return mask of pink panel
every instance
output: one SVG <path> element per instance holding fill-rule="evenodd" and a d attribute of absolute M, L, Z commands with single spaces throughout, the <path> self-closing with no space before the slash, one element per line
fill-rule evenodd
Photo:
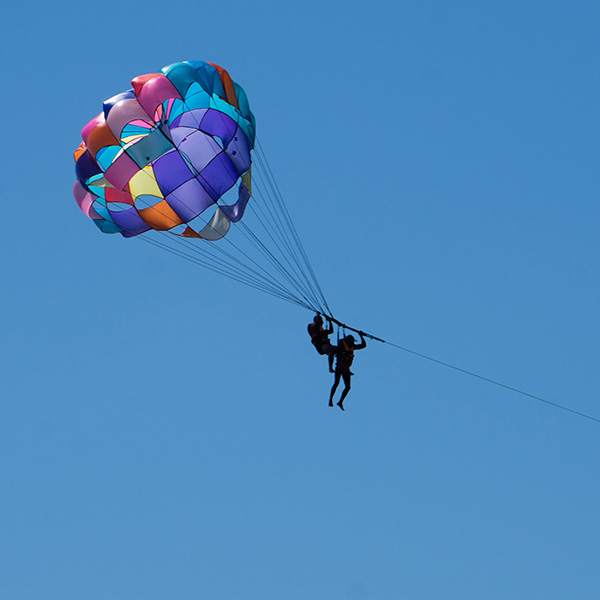
<path fill-rule="evenodd" d="M 95 220 L 99 220 L 106 221 L 106 219 L 100 215 L 95 211 L 93 207 L 91 207 L 88 215 L 91 219 Z"/>
<path fill-rule="evenodd" d="M 136 99 L 131 98 L 119 101 L 112 107 L 108 114 L 107 122 L 111 131 L 116 138 L 120 139 L 124 126 L 131 122 L 138 120 L 149 121 L 148 116 L 140 105 Z"/>
<path fill-rule="evenodd" d="M 90 131 L 95 127 L 105 121 L 103 112 L 101 113 L 93 119 L 82 129 L 81 134 L 83 141 L 87 146 L 87 141 Z"/>
<path fill-rule="evenodd" d="M 110 166 L 104 173 L 105 178 L 118 190 L 123 190 L 129 182 L 132 176 L 140 170 L 139 166 L 125 153 L 123 152 Z"/>
<path fill-rule="evenodd" d="M 138 93 L 137 98 L 139 103 L 153 120 L 157 106 L 166 100 L 171 98 L 182 99 L 179 93 L 167 77 L 163 75 L 159 75 L 148 81 L 142 86 Z"/>
<path fill-rule="evenodd" d="M 96 196 L 87 191 L 81 184 L 78 180 L 74 186 L 73 190 L 73 194 L 77 203 L 82 211 L 89 217 L 91 216 L 90 213 L 91 206 L 96 197 Z"/>

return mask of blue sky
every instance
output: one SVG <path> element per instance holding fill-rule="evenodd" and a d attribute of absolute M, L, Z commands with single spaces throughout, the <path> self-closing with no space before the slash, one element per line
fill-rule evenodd
<path fill-rule="evenodd" d="M 78 209 L 72 197 L 74 152 L 83 126 L 100 111 L 103 100 L 127 88 L 132 77 L 180 60 L 197 59 L 220 63 L 244 86 L 257 119 L 258 134 L 330 305 L 338 318 L 390 341 L 600 418 L 598 399 L 598 182 L 599 6 L 591 2 L 370 2 L 246 3 L 233 0 L 226 3 L 15 3 L 5 9 L 2 157 L 2 339 L 0 361 L 0 597 L 16 600 L 134 599 L 297 600 L 597 598 L 600 525 L 598 512 L 600 432 L 598 424 L 375 342 L 356 355 L 353 384 L 344 412 L 326 407 L 331 377 L 304 330 L 313 315 L 137 242 L 101 234 Z"/>

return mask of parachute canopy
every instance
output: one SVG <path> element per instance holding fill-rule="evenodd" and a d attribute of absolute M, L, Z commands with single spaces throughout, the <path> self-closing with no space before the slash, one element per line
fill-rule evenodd
<path fill-rule="evenodd" d="M 150 230 L 168 231 L 181 236 L 217 240 L 226 235 L 232 223 L 242 218 L 251 194 L 251 154 L 255 141 L 255 120 L 244 91 L 221 66 L 199 61 L 188 61 L 168 65 L 159 73 L 140 75 L 132 80 L 132 88 L 105 101 L 102 112 L 83 128 L 81 144 L 75 153 L 77 179 L 73 192 L 79 206 L 103 232 L 132 237 Z"/>
<path fill-rule="evenodd" d="M 215 272 L 297 305 L 331 314 L 257 137 L 255 122 L 245 92 L 221 66 L 201 61 L 186 61 L 169 65 L 157 73 L 141 75 L 130 81 L 133 87 L 103 102 L 103 111 L 82 129 L 82 142 L 75 152 L 77 180 L 73 192 L 78 205 L 102 231 L 140 240 Z"/>

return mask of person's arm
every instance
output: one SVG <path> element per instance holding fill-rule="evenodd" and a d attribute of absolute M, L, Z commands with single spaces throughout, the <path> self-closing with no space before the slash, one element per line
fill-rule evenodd
<path fill-rule="evenodd" d="M 364 337 L 362 332 L 358 332 L 361 338 L 361 344 L 360 344 L 357 346 L 355 346 L 354 350 L 358 350 L 366 348 L 366 341 Z"/>
<path fill-rule="evenodd" d="M 328 328 L 326 331 L 326 332 L 328 335 L 333 333 L 333 324 L 330 318 L 328 317 L 326 317 L 326 318 L 328 322 Z"/>

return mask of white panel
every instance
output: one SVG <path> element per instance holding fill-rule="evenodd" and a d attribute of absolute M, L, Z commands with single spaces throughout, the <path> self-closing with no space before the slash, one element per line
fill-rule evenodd
<path fill-rule="evenodd" d="M 198 232 L 201 237 L 210 241 L 214 241 L 223 238 L 228 233 L 231 223 L 229 219 L 220 208 L 217 208 L 215 213 L 209 224 L 205 226 L 202 230 Z"/>

